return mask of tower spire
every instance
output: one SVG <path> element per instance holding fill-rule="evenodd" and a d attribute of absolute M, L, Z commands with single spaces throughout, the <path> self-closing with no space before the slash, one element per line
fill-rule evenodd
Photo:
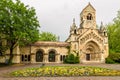
<path fill-rule="evenodd" d="M 73 18 L 73 23 L 72 25 L 75 29 L 76 25 L 75 22 L 75 18 Z"/>
<path fill-rule="evenodd" d="M 101 26 L 103 26 L 103 22 L 101 20 Z"/>
<path fill-rule="evenodd" d="M 103 22 L 101 20 L 100 30 L 103 30 L 104 26 L 103 27 Z"/>
<path fill-rule="evenodd" d="M 73 18 L 73 23 L 75 23 L 75 18 Z"/>
<path fill-rule="evenodd" d="M 73 22 L 71 27 L 70 28 L 70 32 L 76 30 L 77 28 L 76 24 L 75 23 L 75 18 L 73 18 Z"/>

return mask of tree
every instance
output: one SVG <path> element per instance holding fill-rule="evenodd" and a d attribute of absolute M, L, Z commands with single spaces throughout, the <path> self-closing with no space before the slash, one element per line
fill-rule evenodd
<path fill-rule="evenodd" d="M 1 26 L 0 30 L 0 34 L 4 34 L 4 39 L 7 40 L 8 44 L 5 46 L 8 46 L 9 51 L 10 49 L 10 54 L 9 63 L 11 63 L 13 58 L 13 51 L 15 47 L 21 44 L 33 42 L 39 39 L 39 32 L 38 27 L 39 29 L 39 23 L 36 16 L 35 10 L 32 6 L 31 9 L 29 6 L 25 6 L 22 2 L 19 1 L 21 0 L 14 0 L 16 1 L 10 0 L 1 0 L 0 3 L 0 28 Z"/>
<path fill-rule="evenodd" d="M 40 36 L 39 40 L 42 41 L 57 41 L 57 36 L 56 35 L 51 33 L 52 32 L 44 32 L 40 33 L 40 34 L 39 38 Z"/>
<path fill-rule="evenodd" d="M 106 63 L 120 63 L 120 11 L 118 11 L 118 14 L 116 18 L 114 18 L 113 23 L 112 23 L 108 25 L 107 26 L 108 37 L 109 39 L 108 38 L 109 42 L 109 51 L 110 53 L 108 58 L 106 58 Z"/>
<path fill-rule="evenodd" d="M 109 41 L 110 52 L 114 53 L 115 52 L 119 53 L 118 52 L 120 53 L 120 33 L 119 35 L 120 31 L 120 11 L 118 11 L 118 15 L 117 16 L 113 21 L 113 23 L 108 25 L 107 28 L 108 33 Z"/>

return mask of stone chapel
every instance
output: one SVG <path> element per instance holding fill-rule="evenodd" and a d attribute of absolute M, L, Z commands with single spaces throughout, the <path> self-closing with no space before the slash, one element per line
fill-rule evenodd
<path fill-rule="evenodd" d="M 79 56 L 80 58 L 80 63 L 105 63 L 105 58 L 107 58 L 109 54 L 108 39 L 106 28 L 104 27 L 102 23 L 99 29 L 98 28 L 96 25 L 96 11 L 93 6 L 89 3 L 82 11 L 80 14 L 80 25 L 78 26 L 76 26 L 75 19 L 73 19 L 73 22 L 71 27 L 70 28 L 70 34 L 66 41 L 64 42 L 60 42 L 38 41 L 33 44 L 27 45 L 23 47 L 21 47 L 17 46 L 14 51 L 14 54 L 13 63 L 63 63 L 63 61 L 68 54 L 69 51 L 75 55 Z M 0 60 L 0 62 L 5 62 L 9 57 L 9 50 L 7 50 L 6 53 L 5 57 L 1 57 Z M 69 50 L 68 48 L 69 46 Z"/>
<path fill-rule="evenodd" d="M 65 41 L 68 42 L 69 42 L 71 47 L 71 51 L 73 52 L 77 52 L 78 54 L 76 55 L 80 55 L 80 59 L 81 63 L 88 62 L 96 62 L 103 63 L 105 62 L 105 58 L 107 58 L 108 54 L 108 38 L 106 29 L 103 25 L 102 22 L 99 30 L 96 25 L 96 11 L 93 6 L 89 3 L 82 11 L 80 14 L 80 25 L 78 28 L 75 23 L 75 19 L 74 18 L 73 23 L 70 29 L 70 34 L 67 40 Z"/>

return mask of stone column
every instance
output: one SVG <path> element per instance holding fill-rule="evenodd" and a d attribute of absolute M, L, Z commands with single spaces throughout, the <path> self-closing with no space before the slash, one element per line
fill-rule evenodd
<path fill-rule="evenodd" d="M 61 54 L 57 53 L 55 59 L 56 57 L 56 63 L 60 63 L 60 55 Z"/>
<path fill-rule="evenodd" d="M 103 54 L 104 53 L 101 53 L 101 61 L 103 64 L 105 60 Z"/>
<path fill-rule="evenodd" d="M 103 63 L 105 62 L 104 55 L 104 51 L 102 51 L 100 55 L 100 62 Z"/>
<path fill-rule="evenodd" d="M 48 54 L 46 52 L 44 55 L 44 59 L 43 57 L 45 63 L 48 63 Z"/>
<path fill-rule="evenodd" d="M 36 63 L 36 58 L 35 55 L 36 57 L 35 53 L 31 53 L 31 63 Z"/>

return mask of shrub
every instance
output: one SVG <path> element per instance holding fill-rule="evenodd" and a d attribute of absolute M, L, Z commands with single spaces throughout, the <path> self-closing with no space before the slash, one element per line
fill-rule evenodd
<path fill-rule="evenodd" d="M 113 53 L 115 54 L 110 54 L 110 58 L 117 63 L 120 63 L 120 53 Z"/>
<path fill-rule="evenodd" d="M 108 58 L 106 58 L 106 63 L 120 63 L 120 53 L 110 53 Z"/>
<path fill-rule="evenodd" d="M 106 58 L 106 63 L 110 64 L 114 64 L 116 62 L 114 61 L 110 58 L 108 58 L 110 57 Z"/>
<path fill-rule="evenodd" d="M 78 56 L 74 56 L 74 54 L 70 54 L 65 58 L 64 63 L 74 64 L 79 63 L 79 57 Z"/>
<path fill-rule="evenodd" d="M 75 59 L 75 63 L 79 63 L 80 61 L 79 60 L 79 56 L 76 56 Z"/>

